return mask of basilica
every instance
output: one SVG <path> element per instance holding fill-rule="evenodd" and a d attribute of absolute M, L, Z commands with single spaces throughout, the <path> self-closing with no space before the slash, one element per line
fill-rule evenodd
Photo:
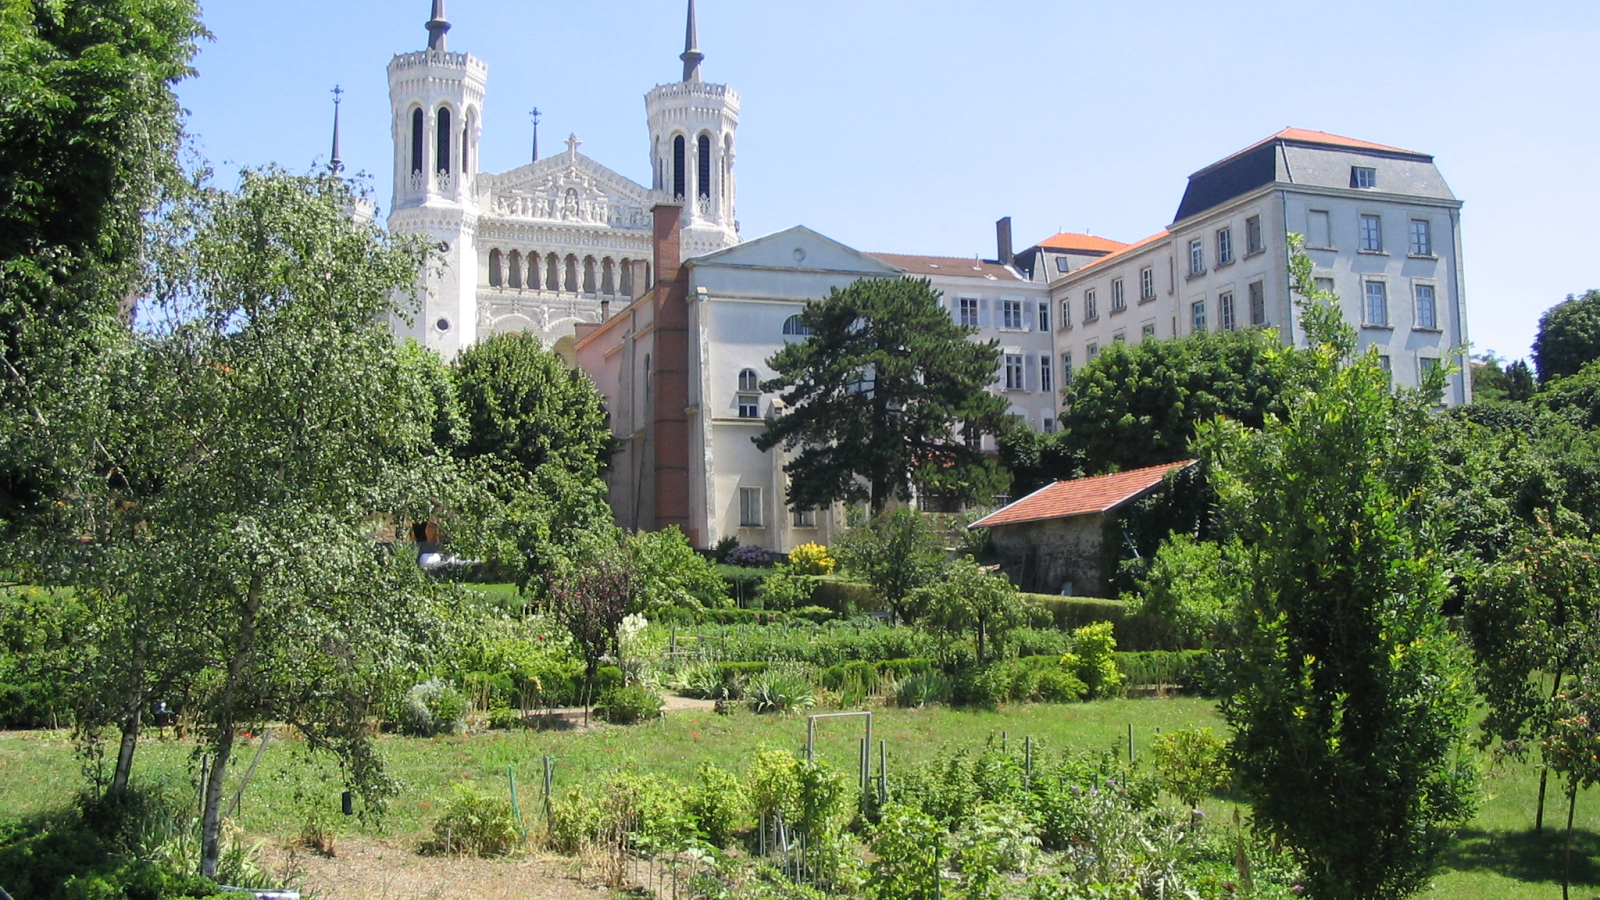
<path fill-rule="evenodd" d="M 1457 405 L 1471 400 L 1460 228 L 1460 206 L 1429 154 L 1305 129 L 1287 128 L 1195 172 L 1171 222 L 1131 243 L 1069 232 L 1014 249 L 1009 218 L 998 221 L 993 258 L 862 252 L 802 226 L 747 240 L 738 231 L 735 166 L 740 97 L 732 88 L 704 81 L 694 0 L 689 0 L 681 80 L 645 93 L 652 184 L 640 185 L 582 154 L 575 136 L 562 152 L 499 175 L 477 171 L 488 67 L 472 55 L 450 51 L 444 0 L 434 0 L 426 50 L 397 54 L 388 66 L 394 149 L 394 190 L 388 222 L 391 231 L 425 234 L 444 262 L 428 273 L 421 314 L 394 322 L 399 337 L 415 339 L 447 359 L 495 332 L 530 332 L 592 377 L 605 398 L 619 449 L 608 474 L 610 504 L 620 527 L 650 530 L 676 525 L 701 549 L 728 537 L 779 552 L 810 541 L 828 542 L 844 526 L 845 509 L 800 509 L 788 505 L 783 450 L 759 451 L 751 441 L 783 407 L 760 387 L 774 375 L 765 363 L 786 343 L 806 339 L 798 314 L 805 304 L 862 279 L 913 277 L 930 280 L 951 318 L 1000 350 L 992 390 L 1007 400 L 1011 413 L 1044 433 L 1056 429 L 1062 388 L 1106 347 L 1210 332 L 1265 328 L 1288 345 L 1302 343 L 1288 265 L 1297 243 L 1311 259 L 1317 286 L 1335 292 L 1364 352 L 1375 352 L 1398 386 L 1414 386 L 1439 367 L 1454 367 L 1442 402 Z M 993 451 L 991 435 L 965 435 L 964 439 Z"/>

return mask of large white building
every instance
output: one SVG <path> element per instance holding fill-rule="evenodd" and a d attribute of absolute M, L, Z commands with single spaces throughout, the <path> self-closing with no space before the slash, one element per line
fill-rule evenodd
<path fill-rule="evenodd" d="M 1300 342 L 1287 276 L 1289 234 L 1303 233 L 1318 276 L 1339 293 L 1364 347 L 1377 346 L 1401 385 L 1467 347 L 1460 258 L 1459 207 L 1429 156 L 1316 132 L 1289 129 L 1195 173 L 1172 225 L 1134 245 L 1083 234 L 1060 234 L 1013 254 L 1009 219 L 1000 220 L 995 260 L 861 252 L 801 226 L 742 243 L 735 214 L 734 160 L 740 98 L 732 89 L 702 81 L 694 1 L 689 0 L 682 81 L 653 88 L 644 96 L 653 184 L 639 185 L 581 154 L 575 136 L 562 153 L 496 176 L 476 170 L 488 67 L 469 54 L 449 52 L 443 0 L 434 0 L 427 50 L 397 55 L 389 66 L 396 178 L 389 227 L 429 235 L 444 254 L 444 267 L 429 275 L 422 315 L 395 328 L 449 358 L 490 333 L 529 330 L 591 375 L 605 396 L 620 448 L 609 474 L 610 500 L 618 525 L 646 530 L 678 525 L 699 548 L 729 536 L 776 551 L 831 538 L 842 526 L 844 509 L 804 510 L 787 507 L 783 451 L 759 451 L 752 441 L 770 417 L 784 412 L 759 386 L 774 375 L 766 363 L 786 342 L 806 339 L 797 317 L 804 304 L 863 278 L 927 277 L 953 319 L 1001 349 L 992 389 L 1037 430 L 1055 430 L 1062 387 L 1075 371 L 1111 343 L 1253 327 L 1275 327 L 1286 343 Z M 1458 374 L 1445 401 L 1468 402 L 1471 386 Z"/>

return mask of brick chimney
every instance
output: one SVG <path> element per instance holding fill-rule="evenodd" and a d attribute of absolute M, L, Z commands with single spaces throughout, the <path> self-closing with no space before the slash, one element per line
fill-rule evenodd
<path fill-rule="evenodd" d="M 1012 225 L 1012 218 L 1008 216 L 1001 219 L 996 223 L 997 237 L 997 259 L 1001 264 L 1009 266 L 1015 262 L 1015 256 L 1013 248 Z"/>
<path fill-rule="evenodd" d="M 653 208 L 653 255 L 656 278 L 654 289 L 654 358 L 652 371 L 654 407 L 653 436 L 654 455 L 656 530 L 677 524 L 694 544 L 697 536 L 690 528 L 689 427 L 687 408 L 689 401 L 689 353 L 688 270 L 682 266 L 681 236 L 683 208 L 681 204 L 659 204 Z"/>

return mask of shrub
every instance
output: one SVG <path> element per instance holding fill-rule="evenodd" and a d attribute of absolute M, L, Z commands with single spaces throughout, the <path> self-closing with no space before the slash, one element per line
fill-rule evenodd
<path fill-rule="evenodd" d="M 694 822 L 685 805 L 686 791 L 658 777 L 622 771 L 594 784 L 573 790 L 552 802 L 547 841 L 555 852 L 574 854 L 586 847 L 620 838 L 635 849 L 653 851 L 680 848 L 694 831 Z"/>
<path fill-rule="evenodd" d="M 1112 695 L 1122 684 L 1123 677 L 1115 662 L 1116 641 L 1111 623 L 1103 622 L 1074 630 L 1072 652 L 1063 656 L 1062 665 L 1076 674 L 1087 687 L 1089 696 L 1098 698 Z"/>
<path fill-rule="evenodd" d="M 775 610 L 787 610 L 808 604 L 814 591 L 814 579 L 807 575 L 800 574 L 787 564 L 779 564 L 760 582 L 759 597 L 764 608 Z"/>
<path fill-rule="evenodd" d="M 503 856 L 512 852 L 519 840 L 519 829 L 509 800 L 480 791 L 473 783 L 452 784 L 451 797 L 442 814 L 433 824 L 433 840 L 426 849 L 436 852 L 455 853 L 481 857 Z"/>
<path fill-rule="evenodd" d="M 967 823 L 955 836 L 952 856 L 960 871 L 967 888 L 964 895 L 967 900 L 1001 900 L 1004 875 L 1029 872 L 1038 856 L 1040 843 L 1035 828 L 1023 811 L 1009 805 L 984 804 L 979 806 Z"/>
<path fill-rule="evenodd" d="M 686 805 L 689 815 L 694 819 L 697 830 L 713 847 L 724 848 L 731 843 L 749 809 L 749 799 L 744 786 L 735 775 L 708 762 L 702 762 L 698 772 L 698 784 L 690 791 Z"/>
<path fill-rule="evenodd" d="M 1202 799 L 1227 783 L 1231 776 L 1224 757 L 1225 743 L 1207 728 L 1190 727 L 1157 735 L 1149 748 L 1162 786 L 1190 808 L 1196 808 Z"/>
<path fill-rule="evenodd" d="M 875 696 L 880 686 L 881 680 L 877 667 L 871 663 L 863 661 L 852 661 L 834 666 L 824 670 L 819 674 L 819 683 L 825 689 L 837 692 L 843 705 L 854 705 L 869 697 Z"/>
<path fill-rule="evenodd" d="M 815 606 L 806 606 L 794 610 L 791 614 L 794 619 L 806 621 L 816 624 L 822 624 L 836 619 L 837 615 L 834 611 L 825 607 Z"/>
<path fill-rule="evenodd" d="M 911 674 L 897 684 L 894 703 L 901 708 L 920 708 L 931 703 L 949 703 L 954 693 L 954 685 L 950 677 L 940 672 L 929 669 Z"/>
<path fill-rule="evenodd" d="M 867 885 L 867 895 L 874 900 L 933 900 L 940 895 L 941 859 L 946 830 L 935 819 L 916 808 L 898 804 L 891 804 L 884 809 L 881 821 L 871 832 L 870 847 L 875 858 Z"/>
<path fill-rule="evenodd" d="M 440 679 L 432 679 L 410 688 L 400 725 L 406 733 L 423 736 L 432 736 L 443 733 L 455 733 L 462 727 L 467 706 L 466 698 L 451 685 Z"/>
<path fill-rule="evenodd" d="M 813 542 L 801 545 L 789 553 L 788 560 L 789 564 L 798 575 L 821 576 L 832 574 L 836 566 L 836 562 L 831 556 L 825 546 Z"/>
<path fill-rule="evenodd" d="M 936 667 L 937 661 L 930 658 L 894 658 L 880 661 L 876 663 L 878 670 L 884 678 L 899 682 L 912 675 L 931 671 Z"/>
<path fill-rule="evenodd" d="M 815 692 L 810 682 L 800 673 L 789 670 L 768 671 L 753 679 L 744 694 L 750 708 L 756 713 L 790 713 L 816 706 Z"/>
<path fill-rule="evenodd" d="M 612 724 L 627 725 L 659 718 L 664 704 L 661 695 L 642 686 L 636 684 L 611 688 L 602 696 L 595 708 L 596 716 Z"/>
<path fill-rule="evenodd" d="M 770 563 L 770 556 L 764 549 L 754 545 L 740 545 L 730 550 L 724 557 L 723 562 L 728 565 L 747 567 L 764 567 Z"/>
<path fill-rule="evenodd" d="M 992 709 L 1010 700 L 1011 686 L 1010 674 L 1004 664 L 996 663 L 984 666 L 970 667 L 960 672 L 955 682 L 953 699 L 958 703 L 979 706 Z"/>
<path fill-rule="evenodd" d="M 740 541 L 736 536 L 728 535 L 718 540 L 711 551 L 712 561 L 719 565 L 727 564 L 727 555 L 740 546 Z"/>
<path fill-rule="evenodd" d="M 835 575 L 815 577 L 814 590 L 810 602 L 834 610 L 842 616 L 849 617 L 882 609 L 870 585 L 854 581 Z"/>

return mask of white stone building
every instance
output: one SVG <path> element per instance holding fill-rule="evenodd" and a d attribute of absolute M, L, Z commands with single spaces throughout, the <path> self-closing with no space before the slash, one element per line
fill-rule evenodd
<path fill-rule="evenodd" d="M 1193 174 L 1173 224 L 1154 235 L 1060 274 L 1049 283 L 1057 315 L 1057 350 L 1062 371 L 1069 374 L 1111 343 L 1265 326 L 1277 328 L 1285 343 L 1303 344 L 1290 288 L 1288 234 L 1302 233 L 1318 279 L 1339 295 L 1346 320 L 1359 327 L 1359 349 L 1376 348 L 1398 385 L 1415 386 L 1427 368 L 1454 363 L 1461 370 L 1452 376 L 1443 401 L 1451 405 L 1471 402 L 1459 226 L 1460 203 L 1450 191 L 1429 155 L 1292 127 Z"/>
<path fill-rule="evenodd" d="M 740 99 L 735 90 L 702 81 L 694 2 L 690 0 L 682 81 L 653 88 L 645 98 L 654 184 L 643 187 L 580 153 L 576 135 L 568 139 L 566 152 L 499 174 L 480 173 L 477 166 L 488 65 L 469 54 L 448 51 L 444 0 L 434 0 L 427 50 L 397 54 L 388 66 L 394 148 L 394 191 L 388 222 L 392 232 L 420 232 L 436 240 L 444 261 L 440 270 L 429 274 L 423 307 L 413 321 L 395 323 L 398 334 L 415 338 L 449 358 L 482 337 L 504 331 L 532 331 L 570 359 L 575 325 L 602 321 L 612 309 L 628 305 L 651 285 L 651 207 L 660 202 L 683 202 L 687 212 L 682 250 L 686 258 L 737 244 L 734 163 Z"/>

